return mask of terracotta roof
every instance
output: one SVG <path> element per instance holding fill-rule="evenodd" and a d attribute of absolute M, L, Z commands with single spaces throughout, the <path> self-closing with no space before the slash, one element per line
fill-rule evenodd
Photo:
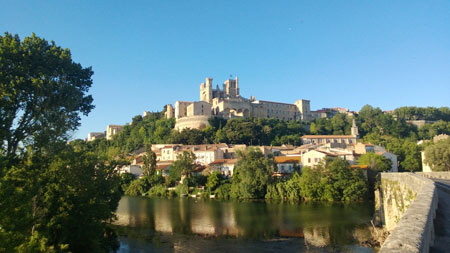
<path fill-rule="evenodd" d="M 156 170 L 163 170 L 171 165 L 169 164 L 165 164 L 167 165 L 158 165 L 156 166 Z"/>
<path fill-rule="evenodd" d="M 237 159 L 218 159 L 213 162 L 209 164 L 211 165 L 222 164 L 233 164 L 237 163 Z"/>
<path fill-rule="evenodd" d="M 277 156 L 275 157 L 274 158 L 274 162 L 277 163 L 300 163 L 301 161 L 301 156 Z"/>
<path fill-rule="evenodd" d="M 368 168 L 368 165 L 351 165 L 351 168 L 355 168 L 366 169 Z"/>

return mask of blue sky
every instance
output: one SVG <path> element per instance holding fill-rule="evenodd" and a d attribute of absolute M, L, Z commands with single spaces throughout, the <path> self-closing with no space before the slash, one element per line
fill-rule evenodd
<path fill-rule="evenodd" d="M 33 33 L 71 50 L 73 59 L 86 67 L 92 65 L 94 84 L 90 91 L 93 96 L 96 107 L 88 117 L 83 117 L 82 125 L 73 138 L 85 138 L 88 132 L 105 131 L 107 124 L 124 124 L 143 111 L 160 111 L 164 105 L 178 100 L 191 101 L 199 100 L 199 85 L 207 77 L 214 77 L 214 84 L 221 84 L 231 76 L 239 76 L 241 93 L 244 97 L 255 96 L 259 99 L 290 103 L 300 99 L 309 99 L 313 110 L 325 107 L 345 107 L 356 111 L 366 104 L 388 110 L 403 106 L 450 106 L 450 1 L 274 1 L 212 1 L 71 1 L 65 0 L 43 1 L 1 1 L 0 12 L 0 31 L 18 34 L 23 38 Z"/>

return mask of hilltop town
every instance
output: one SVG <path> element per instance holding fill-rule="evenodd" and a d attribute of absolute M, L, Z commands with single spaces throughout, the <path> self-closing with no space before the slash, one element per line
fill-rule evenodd
<path fill-rule="evenodd" d="M 381 146 L 368 143 L 358 143 L 358 128 L 353 117 L 354 113 L 344 108 L 325 108 L 311 112 L 309 100 L 303 99 L 298 100 L 291 104 L 256 99 L 255 97 L 245 98 L 240 95 L 239 78 L 225 80 L 222 90 L 218 85 L 213 89 L 213 78 L 206 78 L 205 82 L 200 84 L 199 101 L 188 102 L 184 101 L 175 101 L 174 105 L 168 104 L 164 113 L 165 119 L 175 119 L 174 129 L 181 132 L 186 129 L 204 129 L 210 125 L 210 118 L 234 119 L 239 118 L 251 118 L 273 119 L 287 121 L 309 122 L 316 119 L 331 117 L 339 113 L 346 115 L 353 119 L 349 135 L 305 135 L 301 137 L 301 146 L 288 145 L 274 146 L 256 146 L 266 157 L 272 155 L 277 168 L 273 175 L 286 176 L 294 172 L 295 167 L 314 166 L 326 158 L 334 158 L 339 157 L 347 161 L 353 166 L 357 166 L 359 156 L 368 152 L 374 152 L 381 155 L 390 160 L 392 165 L 389 171 L 398 172 L 398 165 L 397 156 Z M 202 173 L 206 175 L 217 170 L 222 176 L 231 177 L 237 160 L 236 150 L 245 148 L 249 145 L 220 143 L 216 144 L 185 145 L 181 144 L 152 144 L 152 151 L 157 155 L 157 169 L 160 174 L 168 176 L 170 166 L 184 150 L 195 154 L 196 173 Z M 131 173 L 138 177 L 142 175 L 142 157 L 145 153 L 145 149 L 134 150 L 131 164 L 122 168 L 121 171 Z M 89 133 L 87 141 L 103 138 L 110 140 L 122 130 L 124 126 L 118 125 L 108 125 L 106 132 Z M 144 112 L 143 117 L 147 116 L 149 112 Z"/>
<path fill-rule="evenodd" d="M 324 108 L 315 111 L 311 111 L 310 106 L 310 100 L 300 99 L 291 104 L 262 100 L 257 100 L 253 95 L 249 98 L 245 98 L 240 95 L 239 80 L 237 76 L 235 79 L 229 79 L 224 82 L 221 90 L 218 84 L 213 89 L 213 78 L 206 78 L 205 82 L 200 84 L 200 92 L 199 101 L 188 102 L 184 101 L 175 101 L 174 105 L 170 104 L 166 105 L 166 109 L 164 114 L 167 119 L 173 118 L 176 119 L 175 129 L 180 131 L 187 128 L 194 129 L 203 129 L 210 125 L 208 120 L 212 117 L 227 119 L 251 117 L 258 118 L 270 118 L 288 121 L 303 121 L 308 122 L 315 119 L 322 118 L 331 117 L 338 113 L 353 115 L 353 112 L 346 108 Z M 92 132 L 88 134 L 87 141 L 105 137 L 109 140 L 123 129 L 123 125 L 108 125 L 105 132 Z M 150 112 L 144 112 L 143 114 L 144 118 Z"/>
<path fill-rule="evenodd" d="M 255 97 L 245 98 L 240 95 L 239 78 L 224 81 L 222 89 L 217 85 L 213 89 L 213 78 L 208 78 L 199 86 L 199 101 L 175 101 L 174 105 L 170 104 L 165 105 L 164 118 L 170 122 L 174 122 L 173 129 L 183 134 L 194 130 L 201 131 L 211 128 L 211 119 L 233 120 L 240 119 L 251 119 L 273 120 L 285 122 L 303 122 L 309 129 L 302 135 L 301 125 L 296 135 L 290 135 L 287 142 L 280 141 L 278 145 L 263 145 L 255 146 L 266 156 L 272 156 L 277 168 L 273 175 L 290 175 L 296 167 L 313 166 L 327 158 L 341 158 L 353 166 L 358 166 L 358 159 L 361 155 L 369 152 L 378 154 L 391 161 L 391 167 L 389 171 L 395 172 L 399 170 L 399 165 L 406 169 L 405 156 L 416 157 L 414 166 L 418 167 L 423 161 L 417 161 L 416 153 L 402 155 L 399 160 L 396 153 L 404 151 L 400 150 L 393 152 L 392 148 L 388 149 L 382 145 L 375 145 L 370 141 L 359 139 L 359 132 L 355 119 L 356 112 L 352 112 L 345 108 L 324 108 L 314 111 L 310 110 L 310 100 L 300 99 L 291 104 L 256 99 Z M 237 160 L 236 150 L 243 149 L 261 142 L 255 135 L 254 143 L 233 141 L 225 143 L 217 139 L 213 142 L 201 143 L 176 143 L 169 143 L 153 142 L 152 151 L 157 155 L 157 169 L 159 174 L 167 176 L 171 165 L 183 151 L 189 151 L 195 155 L 196 173 L 208 174 L 216 170 L 226 177 L 231 177 Z M 122 168 L 121 171 L 131 173 L 138 177 L 142 175 L 142 157 L 146 152 L 143 146 L 136 146 L 129 157 L 131 164 Z M 111 140 L 122 131 L 125 126 L 121 125 L 108 125 L 106 131 L 89 133 L 87 141 L 104 138 Z M 428 126 L 437 122 L 419 117 L 406 118 L 402 126 L 404 129 Z M 336 117 L 343 121 L 340 130 L 334 130 L 332 134 L 324 134 L 319 122 L 327 122 Z M 406 116 L 401 113 L 403 109 L 398 112 L 394 111 L 382 112 L 387 117 L 393 119 Z M 144 112 L 142 118 L 150 117 L 152 113 Z M 427 164 L 423 164 L 423 168 L 430 168 Z M 293 139 L 292 144 L 288 142 Z"/>

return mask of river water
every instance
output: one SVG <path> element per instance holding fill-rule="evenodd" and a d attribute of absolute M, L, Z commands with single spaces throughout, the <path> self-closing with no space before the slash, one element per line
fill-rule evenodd
<path fill-rule="evenodd" d="M 207 200 L 182 198 L 166 199 L 139 197 L 130 197 L 124 196 L 120 201 L 117 212 L 118 219 L 120 248 L 117 252 L 373 252 L 372 248 L 359 246 L 371 237 L 366 227 L 372 217 L 373 207 L 370 203 L 353 203 L 349 204 L 335 203 L 301 203 L 297 204 L 257 202 L 242 202 Z"/>

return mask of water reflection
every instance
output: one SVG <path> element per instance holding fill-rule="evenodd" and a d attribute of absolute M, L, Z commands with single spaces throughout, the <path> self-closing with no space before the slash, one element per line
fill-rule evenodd
<path fill-rule="evenodd" d="M 360 242 L 368 239 L 368 231 L 363 227 L 371 218 L 373 207 L 368 203 L 345 204 L 315 203 L 299 204 L 292 204 L 256 202 L 225 202 L 209 200 L 200 200 L 183 198 L 173 199 L 152 199 L 141 197 L 122 197 L 117 212 L 118 219 L 117 224 L 134 228 L 148 233 L 155 232 L 159 233 L 164 240 L 174 240 L 175 236 L 199 236 L 216 239 L 208 241 L 217 243 L 218 238 L 239 239 L 250 241 L 259 240 L 279 240 L 283 238 L 300 238 L 303 242 L 303 247 L 323 247 L 327 246 L 333 248 L 349 245 L 356 245 Z M 176 247 L 181 241 L 174 241 L 172 247 Z"/>

